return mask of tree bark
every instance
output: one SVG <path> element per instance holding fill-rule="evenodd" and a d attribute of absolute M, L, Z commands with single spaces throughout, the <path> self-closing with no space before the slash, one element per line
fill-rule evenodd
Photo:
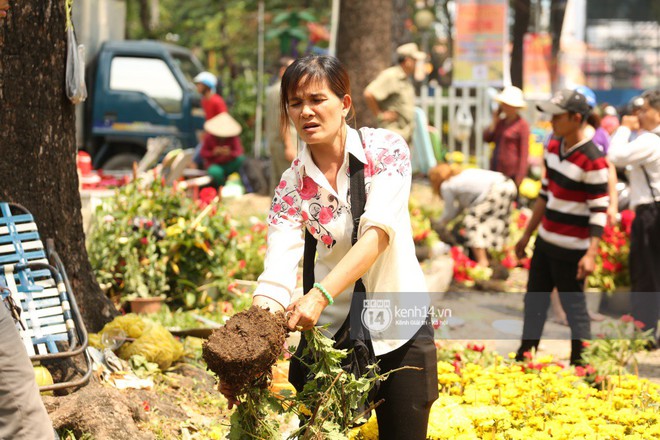
<path fill-rule="evenodd" d="M 67 98 L 65 92 L 65 63 L 66 57 L 65 2 L 53 0 L 23 0 L 14 2 L 6 23 L 0 22 L 0 138 L 0 200 L 22 204 L 34 215 L 42 239 L 52 238 L 65 266 L 85 322 L 90 331 L 96 331 L 116 313 L 112 304 L 99 289 L 89 263 L 85 246 L 76 165 L 75 122 L 74 107 Z"/>
<path fill-rule="evenodd" d="M 530 19 L 531 0 L 513 0 L 512 3 L 514 10 L 513 40 L 510 71 L 512 84 L 517 87 L 523 89 L 523 65 L 524 61 L 523 44 L 524 36 L 529 27 Z"/>
<path fill-rule="evenodd" d="M 340 7 L 340 17 L 337 42 L 337 56 L 345 64 L 350 76 L 353 102 L 353 106 L 356 116 L 355 126 L 376 126 L 376 119 L 367 108 L 363 96 L 363 92 L 369 82 L 373 80 L 380 71 L 390 66 L 393 54 L 391 33 L 392 29 L 392 1 L 372 0 L 342 0 Z"/>

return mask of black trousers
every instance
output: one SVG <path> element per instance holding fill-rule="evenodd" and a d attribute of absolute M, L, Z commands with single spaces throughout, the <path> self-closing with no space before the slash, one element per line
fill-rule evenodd
<path fill-rule="evenodd" d="M 556 287 L 571 330 L 572 348 L 570 360 L 571 364 L 581 364 L 582 341 L 591 338 L 590 325 L 590 320 L 586 306 L 585 296 L 583 292 L 584 281 L 576 279 L 579 259 L 575 261 L 568 261 L 552 257 L 545 251 L 536 247 L 531 261 L 526 294 L 524 300 L 524 320 L 522 342 L 517 354 L 517 359 L 522 361 L 524 352 L 538 347 L 546 320 L 552 290 Z"/>
<path fill-rule="evenodd" d="M 437 369 L 437 356 L 432 327 L 428 324 L 421 327 L 415 336 L 401 347 L 391 352 L 378 357 L 380 368 L 383 373 L 403 366 L 412 366 L 424 368 L 420 371 L 412 370 L 405 370 L 394 373 L 385 381 L 381 385 L 375 401 L 384 400 L 376 409 L 380 440 L 422 440 L 426 439 L 427 426 L 431 407 L 438 396 Z"/>
<path fill-rule="evenodd" d="M 633 317 L 645 324 L 644 330 L 653 329 L 655 337 L 660 313 L 660 243 L 654 241 L 651 236 L 653 227 L 660 219 L 656 218 L 660 209 L 660 202 L 655 208 L 651 205 L 641 205 L 636 208 L 636 215 L 632 225 L 629 261 L 631 280 L 631 304 Z"/>

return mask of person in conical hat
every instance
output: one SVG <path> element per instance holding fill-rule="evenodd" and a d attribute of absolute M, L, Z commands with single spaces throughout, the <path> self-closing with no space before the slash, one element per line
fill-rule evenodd
<path fill-rule="evenodd" d="M 234 172 L 238 172 L 245 160 L 243 149 L 239 136 L 242 131 L 241 125 L 227 112 L 223 112 L 208 120 L 204 125 L 204 129 L 208 135 L 204 137 L 200 151 L 200 155 L 203 160 L 204 167 L 212 178 L 215 186 L 223 186 L 226 182 L 227 177 Z"/>

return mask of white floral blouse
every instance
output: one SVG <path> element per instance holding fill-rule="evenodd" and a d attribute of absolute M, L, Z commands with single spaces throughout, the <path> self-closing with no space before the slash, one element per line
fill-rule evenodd
<path fill-rule="evenodd" d="M 408 208 L 411 180 L 410 149 L 401 136 L 388 130 L 361 128 L 364 147 L 356 130 L 348 127 L 344 161 L 337 177 L 337 193 L 331 186 L 323 174 L 314 163 L 308 148 L 304 146 L 299 156 L 285 173 L 276 189 L 268 219 L 268 248 L 262 273 L 254 295 L 263 295 L 276 301 L 286 308 L 289 304 L 296 285 L 297 269 L 303 254 L 304 246 L 303 226 L 318 240 L 315 279 L 322 280 L 351 248 L 352 217 L 350 208 L 348 154 L 352 154 L 365 165 L 366 206 L 359 225 L 358 238 L 370 227 L 379 227 L 389 235 L 389 245 L 362 278 L 369 298 L 371 293 L 399 292 L 388 296 L 395 305 L 406 292 L 427 292 L 425 280 L 415 254 Z M 348 315 L 353 284 L 334 299 L 335 303 L 325 309 L 317 325 L 329 324 L 329 332 L 335 333 Z M 372 329 L 371 334 L 376 354 L 384 354 L 404 344 L 407 340 L 387 340 Z"/>

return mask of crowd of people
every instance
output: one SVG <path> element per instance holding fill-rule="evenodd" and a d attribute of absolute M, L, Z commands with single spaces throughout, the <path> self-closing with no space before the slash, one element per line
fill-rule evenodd
<path fill-rule="evenodd" d="M 389 302 L 403 306 L 403 292 L 426 292 L 425 279 L 415 256 L 408 206 L 411 184 L 411 141 L 414 125 L 415 90 L 410 79 L 418 61 L 426 56 L 413 42 L 397 48 L 397 63 L 379 74 L 363 91 L 364 102 L 377 118 L 379 128 L 351 128 L 353 104 L 348 72 L 336 57 L 315 55 L 280 59 L 278 78 L 267 90 L 266 137 L 270 150 L 273 200 L 268 218 L 268 246 L 252 304 L 285 314 L 290 330 L 306 330 L 321 324 L 335 337 L 358 310 L 351 299 L 355 293 L 390 292 Z M 598 107 L 594 92 L 583 86 L 559 91 L 547 101 L 538 104 L 538 110 L 550 117 L 552 132 L 545 144 L 542 186 L 529 221 L 514 250 L 519 259 L 527 255 L 530 238 L 536 234 L 529 271 L 521 343 L 515 358 L 521 360 L 539 345 L 553 292 L 557 292 L 572 335 L 571 364 L 582 365 L 583 342 L 592 337 L 584 293 L 585 277 L 594 271 L 599 242 L 604 227 L 617 221 L 616 176 L 626 174 L 630 185 L 630 208 L 636 212 L 631 234 L 630 262 L 633 317 L 655 332 L 660 314 L 660 90 L 649 90 L 631 102 L 629 113 L 621 117 L 613 106 Z M 444 200 L 444 211 L 437 224 L 444 227 L 462 213 L 467 245 L 479 266 L 490 266 L 489 251 L 501 248 L 506 240 L 512 206 L 518 198 L 518 187 L 527 175 L 530 127 L 520 112 L 528 105 L 520 88 L 507 86 L 497 96 L 491 124 L 483 131 L 483 141 L 494 144 L 489 170 L 442 163 L 428 171 L 432 190 Z M 427 317 L 406 338 L 393 340 L 370 328 L 370 349 L 385 371 L 405 366 L 419 367 L 394 373 L 379 389 L 375 399 L 383 401 L 376 409 L 380 438 L 425 439 L 431 405 L 438 398 L 436 353 L 431 322 Z M 224 186 L 230 173 L 240 172 L 246 159 L 240 139 L 241 125 L 233 118 L 217 88 L 217 77 L 204 71 L 194 78 L 205 114 L 204 134 L 196 150 L 195 162 L 209 173 L 215 187 Z M 0 438 L 53 438 L 52 428 L 33 380 L 28 357 L 13 349 L 20 344 L 7 309 L 0 306 L 0 324 L 13 339 L 5 338 L 2 371 L 5 380 L 0 381 L 1 409 L 30 416 L 35 423 L 19 426 L 15 423 L 0 423 Z M 298 267 L 307 246 L 305 232 L 314 251 L 313 286 L 300 297 L 294 297 Z M 365 207 L 356 217 L 354 193 L 360 193 Z M 220 383 L 220 389 L 234 405 L 235 391 Z M 351 188 L 355 171 L 363 175 L 357 188 Z M 0 20 L 6 13 L 8 0 L 0 0 Z M 657 338 L 648 348 L 658 348 Z"/>
<path fill-rule="evenodd" d="M 269 128 L 284 163 L 292 161 L 274 181 L 275 193 L 268 219 L 269 235 L 265 266 L 254 295 L 254 304 L 274 311 L 286 311 L 289 328 L 306 330 L 316 325 L 327 325 L 330 334 L 338 333 L 355 310 L 350 301 L 359 284 L 368 292 L 426 290 L 414 253 L 407 207 L 411 183 L 410 154 L 414 92 L 410 78 L 420 53 L 414 43 L 398 47 L 398 63 L 382 72 L 363 92 L 368 108 L 376 115 L 380 129 L 354 129 L 349 126 L 352 104 L 349 82 L 343 66 L 334 57 L 312 56 L 283 61 L 277 86 L 272 87 L 270 109 L 275 95 L 280 99 L 278 111 L 279 129 Z M 552 133 L 545 142 L 542 187 L 525 230 L 514 250 L 519 258 L 525 257 L 531 236 L 536 234 L 524 304 L 524 323 L 517 360 L 538 347 L 554 290 L 571 330 L 571 364 L 582 365 L 583 342 L 591 338 L 591 325 L 584 294 L 585 277 L 594 271 L 600 238 L 606 225 L 617 222 L 616 178 L 622 167 L 629 167 L 631 197 L 630 206 L 637 214 L 632 229 L 630 262 L 633 296 L 633 316 L 655 330 L 660 306 L 660 255 L 653 243 L 660 239 L 660 91 L 649 91 L 634 101 L 631 113 L 620 119 L 613 106 L 597 107 L 595 94 L 586 87 L 558 91 L 549 101 L 538 103 L 538 110 L 550 118 Z M 444 211 L 437 223 L 444 226 L 461 214 L 467 245 L 479 266 L 490 266 L 489 251 L 504 246 L 512 207 L 519 196 L 517 188 L 528 174 L 529 124 L 520 114 L 527 105 L 521 90 L 509 85 L 496 96 L 492 122 L 483 132 L 483 141 L 495 143 L 489 170 L 462 167 L 444 162 L 429 171 L 430 187 L 444 200 Z M 397 373 L 379 393 L 385 402 L 376 409 L 381 438 L 400 438 L 401 423 L 391 423 L 406 413 L 406 438 L 424 438 L 428 409 L 437 396 L 429 378 L 434 372 L 428 361 L 436 356 L 427 322 L 412 337 L 401 341 L 380 339 L 377 331 L 370 335 L 376 357 L 390 369 L 403 365 L 427 366 L 421 373 Z M 300 231 L 308 231 L 317 255 L 314 270 L 315 284 L 299 298 L 295 298 L 296 271 L 307 243 Z M 349 158 L 354 157 L 365 169 L 366 208 L 357 222 L 352 222 Z M 220 386 L 224 394 L 234 403 L 233 390 Z"/>

